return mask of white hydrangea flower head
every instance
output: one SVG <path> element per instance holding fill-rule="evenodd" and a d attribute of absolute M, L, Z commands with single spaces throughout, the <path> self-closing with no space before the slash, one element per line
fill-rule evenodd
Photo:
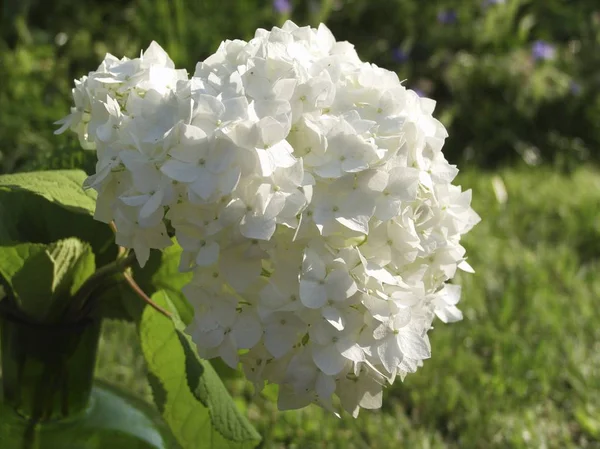
<path fill-rule="evenodd" d="M 189 330 L 203 357 L 220 357 L 234 369 L 239 363 L 259 391 L 267 382 L 280 384 L 279 407 L 286 410 L 315 403 L 335 412 L 340 406 L 355 417 L 361 408 L 381 408 L 384 385 L 415 371 L 433 352 L 427 334 L 436 315 L 445 323 L 460 320 L 460 287 L 449 283 L 458 269 L 472 272 L 459 241 L 480 219 L 470 207 L 472 193 L 452 184 L 458 170 L 445 159 L 441 149 L 448 133 L 432 115 L 436 103 L 404 87 L 395 73 L 361 61 L 350 43 L 337 41 L 325 25 L 301 28 L 288 20 L 281 28 L 259 29 L 251 41 L 224 41 L 213 55 L 197 65 L 193 77 L 178 69 L 155 42 L 139 58 L 118 60 L 109 54 L 98 69 L 75 83 L 73 112 L 59 123 L 77 133 L 83 145 L 98 151 L 97 171 L 85 183 L 99 192 L 96 219 L 116 222 L 118 244 L 134 249 L 141 265 L 147 261 L 150 249 L 164 249 L 175 235 L 183 250 L 179 269 L 193 272 L 193 280 L 183 290 L 196 312 Z"/>

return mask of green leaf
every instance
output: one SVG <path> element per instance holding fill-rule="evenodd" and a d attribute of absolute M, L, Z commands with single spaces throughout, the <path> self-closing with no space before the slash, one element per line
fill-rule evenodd
<path fill-rule="evenodd" d="M 11 287 L 19 309 L 30 318 L 36 321 L 45 321 L 50 313 L 54 266 L 53 262 L 45 247 L 40 248 L 33 247 L 23 251 L 16 250 L 12 254 L 11 261 L 18 253 L 26 257 L 21 261 L 21 265 L 11 278 L 6 278 L 6 280 Z M 0 248 L 0 258 L 4 257 L 5 248 Z"/>
<path fill-rule="evenodd" d="M 185 324 L 180 319 L 176 309 L 166 292 L 160 291 L 152 296 L 153 301 L 174 313 L 171 320 L 150 307 L 146 307 L 141 316 L 139 323 L 139 328 L 142 350 L 154 383 L 160 382 L 164 390 L 155 392 L 160 403 L 164 419 L 184 449 L 194 449 L 200 447 L 211 449 L 233 448 L 238 449 L 255 448 L 261 438 L 244 416 L 237 409 L 233 401 L 210 364 L 199 357 L 191 340 L 183 331 Z"/>
<path fill-rule="evenodd" d="M 0 247 L 0 276 L 3 277 L 10 286 L 12 278 L 22 269 L 26 261 L 38 253 L 45 251 L 47 245 L 31 243 L 25 243 L 7 247 Z"/>
<path fill-rule="evenodd" d="M 85 281 L 95 270 L 94 255 L 89 245 L 75 238 L 68 238 L 48 245 L 31 243 L 25 243 L 9 246 L 0 246 L 0 274 L 11 290 L 19 309 L 30 318 L 37 321 L 52 322 L 59 320 L 64 314 L 68 307 L 73 306 L 70 302 L 73 295 Z"/>
<path fill-rule="evenodd" d="M 0 187 L 0 246 L 6 246 L 28 242 L 49 244 L 56 241 L 70 237 L 76 237 L 83 241 L 90 243 L 96 256 L 96 266 L 101 266 L 111 262 L 116 258 L 117 249 L 112 232 L 107 224 L 94 220 L 93 215 L 87 214 L 75 213 L 68 209 L 37 194 L 23 190 Z"/>
<path fill-rule="evenodd" d="M 81 286 L 95 271 L 95 265 L 94 256 L 91 246 L 83 242 L 76 238 L 71 237 L 49 245 L 48 251 L 54 263 L 54 276 L 53 293 L 72 297 Z"/>
<path fill-rule="evenodd" d="M 87 176 L 86 173 L 80 170 L 56 170 L 54 171 L 41 171 L 22 173 L 4 175 L 0 176 L 0 187 L 5 187 L 12 190 L 23 190 L 40 196 L 51 202 L 56 204 L 70 211 L 83 214 L 93 215 L 96 203 L 96 192 L 92 190 L 84 191 L 82 185 Z"/>

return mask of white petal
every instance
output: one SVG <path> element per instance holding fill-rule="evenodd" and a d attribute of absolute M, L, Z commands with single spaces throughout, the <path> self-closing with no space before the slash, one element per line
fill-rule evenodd
<path fill-rule="evenodd" d="M 254 217 L 246 215 L 242 219 L 240 225 L 240 230 L 241 234 L 248 238 L 268 241 L 274 233 L 276 228 L 276 223 L 275 219 L 268 219 L 264 217 Z"/>
<path fill-rule="evenodd" d="M 456 305 L 460 301 L 461 293 L 461 286 L 453 284 L 446 284 L 443 290 L 443 301 L 450 305 Z"/>
<path fill-rule="evenodd" d="M 141 192 L 146 193 L 154 192 L 161 181 L 162 176 L 160 172 L 156 167 L 148 165 L 144 165 L 131 172 L 133 177 L 134 185 L 137 190 Z"/>
<path fill-rule="evenodd" d="M 284 139 L 286 134 L 282 124 L 273 117 L 269 117 L 267 116 L 260 120 L 260 121 L 257 125 L 259 129 L 262 140 L 264 144 L 270 146 L 276 144 Z"/>
<path fill-rule="evenodd" d="M 262 268 L 260 259 L 253 259 L 249 260 L 237 255 L 230 257 L 223 257 L 224 253 L 221 253 L 219 264 L 220 271 L 223 273 L 228 283 L 238 292 L 242 292 L 260 276 L 261 270 Z"/>
<path fill-rule="evenodd" d="M 383 197 L 378 198 L 376 205 L 376 214 L 377 218 L 383 221 L 386 221 L 399 215 L 402 207 L 402 202 L 391 197 Z"/>
<path fill-rule="evenodd" d="M 381 385 L 373 381 L 371 388 L 365 391 L 359 403 L 360 407 L 367 409 L 377 409 L 381 408 L 382 404 L 383 389 Z"/>
<path fill-rule="evenodd" d="M 357 290 L 356 284 L 348 272 L 342 269 L 337 269 L 332 271 L 327 275 L 326 282 L 326 289 L 329 298 L 335 301 L 340 301 L 351 297 Z"/>
<path fill-rule="evenodd" d="M 308 280 L 300 280 L 300 289 L 299 287 L 301 301 L 306 307 L 314 309 L 321 307 L 326 303 L 327 299 L 327 295 L 326 291 L 325 286 L 317 282 L 312 281 Z"/>
<path fill-rule="evenodd" d="M 310 394 L 297 394 L 291 386 L 286 385 L 282 385 L 279 389 L 278 395 L 277 406 L 279 410 L 283 411 L 287 410 L 298 409 L 308 406 L 312 401 L 314 397 Z"/>
<path fill-rule="evenodd" d="M 430 349 L 425 340 L 425 339 L 415 332 L 409 329 L 402 329 L 396 336 L 399 348 L 406 357 L 419 360 L 429 358 L 431 355 Z"/>
<path fill-rule="evenodd" d="M 459 321 L 463 319 L 463 315 L 461 311 L 455 306 L 449 306 L 442 308 L 435 308 L 435 314 L 445 323 L 450 323 Z"/>
<path fill-rule="evenodd" d="M 357 251 L 360 259 L 365 269 L 365 273 L 369 276 L 374 278 L 383 283 L 393 285 L 399 285 L 399 281 L 388 271 L 385 268 L 381 267 L 374 263 L 368 262 L 364 257 L 358 249 Z"/>
<path fill-rule="evenodd" d="M 258 158 L 259 163 L 261 172 L 261 175 L 266 177 L 271 176 L 276 168 L 276 166 L 274 162 L 271 158 L 267 150 L 257 148 L 256 151 Z"/>
<path fill-rule="evenodd" d="M 111 121 L 110 120 L 108 121 L 102 125 L 97 127 L 96 130 L 96 134 L 99 140 L 103 142 L 108 142 L 112 136 L 114 129 L 113 129 Z"/>
<path fill-rule="evenodd" d="M 218 353 L 225 363 L 233 369 L 237 369 L 237 367 L 239 360 L 237 349 L 233 343 L 233 337 L 228 336 L 219 347 Z"/>
<path fill-rule="evenodd" d="M 396 330 L 402 329 L 410 323 L 412 316 L 411 307 L 400 307 L 396 314 L 395 314 L 391 320 L 393 329 Z"/>
<path fill-rule="evenodd" d="M 373 338 L 375 338 L 375 340 L 381 340 L 389 336 L 392 331 L 391 326 L 391 324 L 392 320 L 390 319 L 378 325 L 373 331 Z"/>
<path fill-rule="evenodd" d="M 191 184 L 189 188 L 195 193 L 203 199 L 207 199 L 214 193 L 218 181 L 216 176 L 211 173 L 207 170 L 197 170 L 198 175 L 197 179 Z"/>
<path fill-rule="evenodd" d="M 61 134 L 69 128 L 75 119 L 77 113 L 73 114 L 71 114 L 53 123 L 57 125 L 59 124 L 63 125 L 58 129 L 54 131 L 54 134 L 57 135 Z"/>
<path fill-rule="evenodd" d="M 337 344 L 338 350 L 340 350 L 341 355 L 350 360 L 356 363 L 365 361 L 364 351 L 356 344 L 344 344 L 348 342 L 338 342 Z"/>
<path fill-rule="evenodd" d="M 320 280 L 324 280 L 326 276 L 326 268 L 325 264 L 319 255 L 313 250 L 307 249 L 304 254 L 302 266 L 302 271 L 305 276 L 311 279 Z"/>
<path fill-rule="evenodd" d="M 217 179 L 218 186 L 222 194 L 226 195 L 230 193 L 234 190 L 238 183 L 241 175 L 241 171 L 239 167 L 233 167 L 220 174 Z"/>
<path fill-rule="evenodd" d="M 322 309 L 322 315 L 336 330 L 340 331 L 344 329 L 344 321 L 340 310 L 334 307 L 327 306 Z"/>
<path fill-rule="evenodd" d="M 219 252 L 219 244 L 215 242 L 211 242 L 200 248 L 196 257 L 196 263 L 201 266 L 208 266 L 214 264 L 218 260 Z"/>
<path fill-rule="evenodd" d="M 158 190 L 152 195 L 140 210 L 139 215 L 141 220 L 149 217 L 158 210 L 162 203 L 164 195 L 164 190 Z"/>
<path fill-rule="evenodd" d="M 135 244 L 134 242 L 133 250 L 134 248 L 136 258 L 141 268 L 143 268 L 148 260 L 150 255 L 150 249 L 147 245 L 141 244 Z"/>
<path fill-rule="evenodd" d="M 362 215 L 360 216 L 336 217 L 336 221 L 348 228 L 355 231 L 360 232 L 364 234 L 368 234 L 369 230 L 368 222 L 370 217 Z"/>
<path fill-rule="evenodd" d="M 458 268 L 462 270 L 463 271 L 470 273 L 475 273 L 475 270 L 464 260 L 458 264 Z"/>
<path fill-rule="evenodd" d="M 287 168 L 291 167 L 296 164 L 297 160 L 292 154 L 294 150 L 292 146 L 284 139 L 268 148 L 268 152 L 276 167 L 280 167 Z"/>
<path fill-rule="evenodd" d="M 336 375 L 343 369 L 346 363 L 346 359 L 340 354 L 335 345 L 322 346 L 312 345 L 312 354 L 313 360 L 319 369 L 328 375 Z"/>
<path fill-rule="evenodd" d="M 398 167 L 391 170 L 390 175 L 389 184 L 387 189 L 396 197 L 404 201 L 412 201 L 416 198 L 419 181 L 419 170 L 409 167 Z"/>
<path fill-rule="evenodd" d="M 267 349 L 275 358 L 279 358 L 288 353 L 296 342 L 296 337 L 295 333 L 285 332 L 278 326 L 274 326 L 266 329 L 264 343 Z"/>
<path fill-rule="evenodd" d="M 377 348 L 377 352 L 381 360 L 382 364 L 389 373 L 393 372 L 400 363 L 402 359 L 402 354 L 399 349 L 395 338 L 391 337 L 383 339 L 381 343 Z"/>
<path fill-rule="evenodd" d="M 141 206 L 147 202 L 150 197 L 149 195 L 136 195 L 132 196 L 122 196 L 118 198 L 126 205 L 136 207 Z"/>
<path fill-rule="evenodd" d="M 190 163 L 180 161 L 173 159 L 167 161 L 161 166 L 160 171 L 170 178 L 176 181 L 189 183 L 194 181 L 200 174 L 198 166 Z"/>
<path fill-rule="evenodd" d="M 321 373 L 317 376 L 315 384 L 315 390 L 320 399 L 329 399 L 333 394 L 335 390 L 336 386 L 335 380 L 332 376 Z"/>
<path fill-rule="evenodd" d="M 323 178 L 339 178 L 342 174 L 341 164 L 337 161 L 332 161 L 314 168 L 316 174 Z"/>
<path fill-rule="evenodd" d="M 96 173 L 90 176 L 84 181 L 83 188 L 86 189 L 93 188 L 101 184 L 104 179 L 110 174 L 111 170 L 111 165 L 107 165 Z"/>
<path fill-rule="evenodd" d="M 258 117 L 266 117 L 270 118 L 289 113 L 291 109 L 290 103 L 285 100 L 256 100 L 254 103 L 255 110 Z M 267 139 L 272 138 L 268 134 Z M 265 143 L 269 143 L 269 140 L 265 140 Z"/>
<path fill-rule="evenodd" d="M 249 349 L 256 345 L 262 336 L 262 328 L 257 316 L 251 313 L 242 312 L 239 315 L 232 330 L 232 334 L 237 347 L 243 349 Z"/>
<path fill-rule="evenodd" d="M 196 337 L 196 342 L 199 346 L 207 348 L 213 348 L 219 346 L 223 342 L 225 334 L 223 328 L 220 327 L 215 329 L 208 332 L 200 332 L 192 334 Z"/>
<path fill-rule="evenodd" d="M 248 114 L 248 101 L 245 96 L 236 97 L 227 99 L 222 102 L 225 107 L 225 112 L 221 118 L 224 122 L 227 121 L 246 118 Z"/>

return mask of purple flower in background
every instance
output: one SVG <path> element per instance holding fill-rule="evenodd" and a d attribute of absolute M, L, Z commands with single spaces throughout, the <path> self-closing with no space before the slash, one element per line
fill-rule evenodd
<path fill-rule="evenodd" d="M 458 18 L 457 12 L 453 10 L 443 10 L 439 12 L 438 11 L 437 18 L 438 22 L 444 24 L 451 24 L 456 22 Z"/>
<path fill-rule="evenodd" d="M 483 0 L 482 5 L 484 6 L 482 7 L 487 7 L 500 4 L 503 4 L 507 1 L 505 0 Z"/>
<path fill-rule="evenodd" d="M 554 46 L 545 41 L 541 40 L 538 40 L 533 43 L 532 48 L 532 56 L 534 60 L 549 60 L 554 58 L 556 51 Z"/>
<path fill-rule="evenodd" d="M 273 6 L 276 11 L 281 14 L 288 14 L 291 12 L 292 8 L 291 1 L 289 0 L 274 0 L 273 2 Z"/>
<path fill-rule="evenodd" d="M 414 88 L 413 91 L 420 97 L 424 97 L 425 95 L 425 94 L 422 90 L 418 88 Z"/>
<path fill-rule="evenodd" d="M 392 56 L 393 60 L 399 63 L 403 63 L 407 61 L 409 58 L 409 52 L 406 51 L 399 47 L 395 48 L 394 48 L 392 52 Z"/>
<path fill-rule="evenodd" d="M 582 86 L 578 83 L 575 81 L 571 80 L 569 87 L 570 92 L 574 95 L 578 95 L 580 94 L 582 90 Z"/>

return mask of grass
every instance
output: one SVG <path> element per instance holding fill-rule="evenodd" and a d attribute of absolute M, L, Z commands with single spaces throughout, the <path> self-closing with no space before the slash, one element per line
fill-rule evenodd
<path fill-rule="evenodd" d="M 330 449 L 439 448 L 600 448 L 600 233 L 600 171 L 582 168 L 569 175 L 562 175 L 545 168 L 505 169 L 495 173 L 466 172 L 459 175 L 458 183 L 474 191 L 473 205 L 484 220 L 463 240 L 471 264 L 476 270 L 476 275 L 461 275 L 457 280 L 463 287 L 462 309 L 466 319 L 450 326 L 437 322 L 431 334 L 433 356 L 422 369 L 387 390 L 382 411 L 362 411 L 358 419 L 338 419 L 315 407 L 293 412 L 278 412 L 273 399 L 276 393 L 272 388 L 253 398 L 251 387 L 238 375 L 223 371 L 228 388 L 262 435 L 264 448 Z M 148 397 L 149 393 L 132 326 L 109 321 L 105 326 L 97 375 Z M 492 186 L 494 176 L 503 181 L 508 195 L 505 204 L 497 201 Z"/>

